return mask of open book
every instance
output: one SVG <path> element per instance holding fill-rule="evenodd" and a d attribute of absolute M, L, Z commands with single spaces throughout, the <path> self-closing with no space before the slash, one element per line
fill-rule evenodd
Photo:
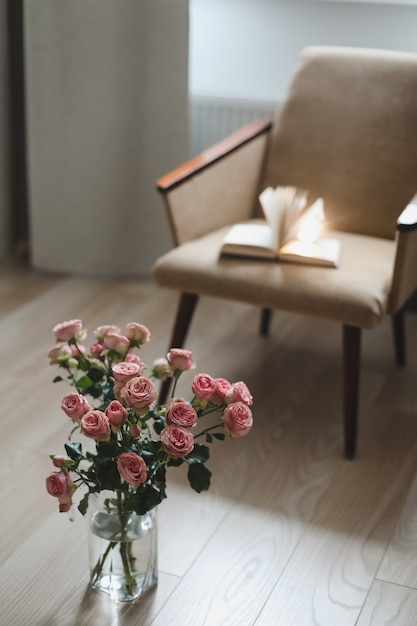
<path fill-rule="evenodd" d="M 226 234 L 221 250 L 222 254 L 246 256 L 287 261 L 306 264 L 334 267 L 338 265 L 340 250 L 340 243 L 338 239 L 320 238 L 320 226 L 324 219 L 323 198 L 318 198 L 310 206 L 307 202 L 307 192 L 293 187 L 268 187 L 260 194 L 259 199 L 266 221 L 255 220 L 234 225 Z"/>

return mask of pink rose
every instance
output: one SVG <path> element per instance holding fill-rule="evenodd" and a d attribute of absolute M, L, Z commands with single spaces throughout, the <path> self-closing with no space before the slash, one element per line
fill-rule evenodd
<path fill-rule="evenodd" d="M 146 343 L 150 338 L 151 334 L 149 330 L 146 326 L 137 323 L 131 322 L 126 325 L 125 329 L 125 333 L 126 337 L 133 341 L 137 342 L 141 344 Z"/>
<path fill-rule="evenodd" d="M 118 457 L 117 464 L 117 468 L 122 479 L 127 483 L 133 486 L 139 485 L 143 483 L 147 480 L 147 469 L 146 464 L 142 457 L 141 457 L 135 453 L 123 453 Z"/>
<path fill-rule="evenodd" d="M 242 437 L 246 435 L 252 427 L 253 419 L 251 410 L 244 402 L 236 402 L 229 405 L 225 410 L 223 414 L 224 425 L 227 432 L 233 437 Z"/>
<path fill-rule="evenodd" d="M 195 396 L 200 399 L 210 399 L 213 394 L 215 390 L 215 383 L 213 378 L 209 374 L 200 373 L 195 376 L 192 382 L 192 390 Z"/>
<path fill-rule="evenodd" d="M 76 344 L 78 345 L 71 345 L 70 347 L 71 351 L 71 355 L 74 357 L 77 357 L 86 353 L 86 350 L 84 346 L 80 344 Z"/>
<path fill-rule="evenodd" d="M 72 354 L 71 347 L 66 342 L 62 342 L 57 344 L 49 350 L 47 354 L 51 364 L 58 364 L 63 361 L 67 360 Z"/>
<path fill-rule="evenodd" d="M 167 355 L 167 359 L 170 365 L 176 369 L 182 370 L 186 370 L 190 369 L 193 365 L 193 356 L 191 351 L 179 348 L 171 348 Z"/>
<path fill-rule="evenodd" d="M 53 472 L 46 477 L 46 488 L 48 493 L 58 499 L 60 504 L 59 508 L 60 512 L 68 512 L 72 503 L 71 499 L 75 489 L 70 474 L 59 471 L 60 472 Z"/>
<path fill-rule="evenodd" d="M 96 358 L 100 356 L 105 348 L 105 346 L 103 342 L 99 341 L 97 341 L 90 346 L 90 352 L 91 356 L 96 357 Z"/>
<path fill-rule="evenodd" d="M 141 428 L 136 424 L 131 424 L 129 427 L 129 432 L 132 437 L 139 437 L 141 433 Z"/>
<path fill-rule="evenodd" d="M 123 391 L 122 396 L 127 404 L 136 410 L 147 409 L 156 399 L 158 394 L 153 381 L 146 377 L 140 376 L 132 378 L 127 382 Z"/>
<path fill-rule="evenodd" d="M 115 381 L 124 384 L 131 378 L 135 377 L 140 375 L 142 368 L 138 363 L 134 363 L 123 361 L 112 366 L 112 371 Z"/>
<path fill-rule="evenodd" d="M 132 353 L 128 353 L 125 357 L 123 361 L 131 363 L 136 363 L 140 366 L 142 371 L 146 366 L 145 365 L 138 355 Z"/>
<path fill-rule="evenodd" d="M 56 467 L 60 468 L 64 466 L 65 464 L 66 458 L 60 455 L 54 455 L 52 459 L 53 465 Z"/>
<path fill-rule="evenodd" d="M 214 381 L 214 391 L 210 399 L 213 403 L 218 404 L 222 404 L 224 401 L 227 393 L 231 388 L 231 383 L 223 378 L 215 378 Z"/>
<path fill-rule="evenodd" d="M 110 425 L 109 420 L 106 414 L 99 410 L 92 410 L 83 415 L 80 422 L 81 430 L 84 435 L 97 441 L 108 441 L 110 437 Z"/>
<path fill-rule="evenodd" d="M 226 402 L 242 402 L 249 406 L 253 404 L 253 399 L 251 394 L 248 388 L 244 382 L 240 381 L 239 382 L 233 383 L 230 389 L 226 395 Z"/>
<path fill-rule="evenodd" d="M 56 325 L 53 329 L 57 341 L 68 341 L 75 338 L 79 337 L 82 332 L 82 321 L 78 319 L 74 319 L 69 321 L 63 322 Z"/>
<path fill-rule="evenodd" d="M 66 395 L 63 399 L 61 403 L 61 407 L 68 417 L 69 417 L 73 420 L 80 420 L 82 416 L 86 414 L 91 408 L 86 398 L 82 395 L 74 392 Z"/>
<path fill-rule="evenodd" d="M 165 451 L 172 457 L 181 457 L 186 456 L 194 449 L 194 437 L 189 431 L 182 427 L 174 425 L 169 425 L 163 429 L 160 435 L 161 443 Z"/>
<path fill-rule="evenodd" d="M 166 380 L 173 376 L 173 371 L 167 359 L 162 357 L 157 359 L 153 362 L 152 371 L 155 378 L 162 381 Z"/>
<path fill-rule="evenodd" d="M 113 400 L 106 408 L 105 413 L 108 418 L 110 423 L 115 426 L 121 426 L 126 420 L 127 416 L 127 412 L 121 403 L 117 400 Z"/>
<path fill-rule="evenodd" d="M 118 326 L 112 325 L 102 325 L 97 328 L 94 332 L 95 335 L 98 341 L 102 342 L 109 333 L 113 333 L 120 334 L 121 330 Z"/>
<path fill-rule="evenodd" d="M 107 348 L 115 351 L 119 354 L 123 356 L 126 354 L 130 346 L 130 342 L 128 338 L 122 335 L 115 333 L 108 333 L 104 339 L 104 343 Z"/>
<path fill-rule="evenodd" d="M 194 426 L 197 424 L 198 418 L 197 414 L 194 408 L 184 401 L 175 401 L 171 402 L 167 408 L 166 415 L 166 423 L 169 425 L 174 424 L 178 426 L 188 427 L 189 428 Z"/>

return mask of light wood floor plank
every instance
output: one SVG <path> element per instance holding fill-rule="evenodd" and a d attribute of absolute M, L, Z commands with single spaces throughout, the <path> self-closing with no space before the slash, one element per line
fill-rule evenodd
<path fill-rule="evenodd" d="M 58 406 L 68 387 L 50 383 L 56 372 L 47 362 L 46 353 L 53 341 L 52 326 L 63 320 L 81 316 L 90 333 L 98 324 L 138 321 L 150 326 L 153 338 L 143 351 L 148 363 L 166 351 L 177 302 L 176 293 L 157 289 L 151 282 L 94 280 L 13 274 L 0 267 L 0 344 L 2 349 L 0 468 L 1 529 L 0 556 L 0 593 L 1 619 L 12 626 L 68 626 L 72 625 L 165 626 L 275 625 L 322 626 L 393 623 L 408 624 L 407 615 L 415 610 L 415 586 L 416 497 L 417 437 L 417 353 L 410 349 L 408 368 L 399 370 L 394 366 L 389 319 L 373 332 L 364 333 L 361 385 L 361 406 L 358 459 L 350 463 L 342 459 L 340 329 L 336 324 L 275 312 L 269 339 L 257 335 L 259 312 L 252 307 L 205 298 L 200 301 L 186 346 L 192 349 L 200 371 L 247 382 L 254 396 L 254 431 L 241 441 L 229 439 L 212 447 L 209 466 L 213 473 L 211 489 L 206 494 L 196 494 L 189 488 L 184 471 L 171 468 L 168 483 L 168 498 L 159 508 L 159 557 L 160 585 L 139 602 L 127 607 L 113 605 L 108 599 L 88 590 L 85 520 L 79 514 L 71 524 L 44 490 L 44 476 L 51 471 L 49 453 L 62 453 L 69 422 Z M 406 320 L 410 346 L 417 341 L 417 316 Z M 177 395 L 187 395 L 194 372 L 187 373 L 181 381 Z M 385 586 L 378 578 L 402 584 Z"/>
<path fill-rule="evenodd" d="M 415 626 L 417 619 L 417 590 L 376 580 L 371 587 L 369 594 L 356 626 Z"/>
<path fill-rule="evenodd" d="M 386 551 L 382 562 L 377 574 L 377 578 L 389 582 L 395 583 L 401 585 L 417 588 L 417 479 L 415 479 L 409 493 L 404 507 Z"/>

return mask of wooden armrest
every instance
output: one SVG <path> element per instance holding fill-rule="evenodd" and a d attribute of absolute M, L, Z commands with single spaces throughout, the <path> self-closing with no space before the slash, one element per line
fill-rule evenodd
<path fill-rule="evenodd" d="M 227 137 L 221 141 L 162 177 L 158 179 L 156 185 L 159 192 L 163 194 L 167 193 L 197 173 L 223 158 L 260 135 L 270 131 L 272 124 L 272 120 L 262 120 L 250 123 Z"/>
<path fill-rule="evenodd" d="M 415 194 L 409 203 L 402 212 L 397 221 L 397 230 L 401 232 L 414 230 L 417 229 L 417 194 Z"/>

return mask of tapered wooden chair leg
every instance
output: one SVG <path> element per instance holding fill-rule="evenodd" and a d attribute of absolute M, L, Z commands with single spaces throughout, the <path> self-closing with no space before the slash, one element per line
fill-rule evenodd
<path fill-rule="evenodd" d="M 171 339 L 169 345 L 169 349 L 173 347 L 181 348 L 184 344 L 193 316 L 199 297 L 197 294 L 187 293 L 181 293 L 178 305 L 177 312 Z M 159 404 L 163 404 L 166 403 L 172 383 L 172 379 L 168 379 L 161 384 L 158 400 Z"/>
<path fill-rule="evenodd" d="M 260 327 L 259 331 L 261 335 L 265 337 L 269 335 L 270 325 L 272 317 L 272 313 L 273 313 L 272 309 L 267 308 L 263 308 L 261 311 Z"/>
<path fill-rule="evenodd" d="M 348 459 L 353 459 L 356 454 L 358 419 L 359 387 L 360 360 L 361 328 L 345 325 L 343 327 L 343 409 L 344 431 L 344 456 Z"/>
<path fill-rule="evenodd" d="M 406 361 L 405 344 L 405 334 L 404 311 L 403 309 L 391 316 L 395 356 L 397 366 L 401 367 L 405 365 Z"/>

